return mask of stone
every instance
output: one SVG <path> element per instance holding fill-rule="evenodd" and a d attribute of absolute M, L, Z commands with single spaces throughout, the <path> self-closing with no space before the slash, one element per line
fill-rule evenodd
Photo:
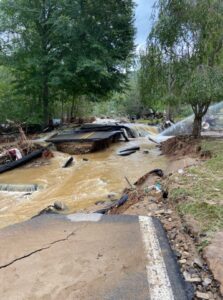
<path fill-rule="evenodd" d="M 165 213 L 164 209 L 160 210 L 158 210 L 154 213 L 157 215 L 160 215 Z"/>
<path fill-rule="evenodd" d="M 188 281 L 187 279 L 188 282 L 193 283 L 197 283 L 201 282 L 201 278 L 197 277 L 191 277 Z"/>
<path fill-rule="evenodd" d="M 186 258 L 190 256 L 190 254 L 186 251 L 184 251 L 182 255 Z"/>
<path fill-rule="evenodd" d="M 207 277 L 203 279 L 203 284 L 202 282 L 203 286 L 205 286 L 206 287 L 212 283 L 212 279 L 211 279 Z"/>
<path fill-rule="evenodd" d="M 203 263 L 200 257 L 196 257 L 194 260 L 193 264 L 196 266 L 201 267 L 199 268 L 203 268 Z"/>
<path fill-rule="evenodd" d="M 177 235 L 177 232 L 171 232 L 169 235 L 170 239 L 174 241 Z"/>
<path fill-rule="evenodd" d="M 200 299 L 206 300 L 210 299 L 209 294 L 208 293 L 204 293 L 197 291 L 196 293 L 196 297 Z"/>
<path fill-rule="evenodd" d="M 66 209 L 67 208 L 65 204 L 63 202 L 58 201 L 54 202 L 54 203 L 53 207 L 57 210 L 62 210 L 62 211 Z"/>
<path fill-rule="evenodd" d="M 177 258 L 181 258 L 181 253 L 179 251 L 175 250 L 174 249 L 174 253 Z"/>
<path fill-rule="evenodd" d="M 110 199 L 113 199 L 117 197 L 117 193 L 113 192 L 109 193 L 107 197 Z"/>
<path fill-rule="evenodd" d="M 175 228 L 175 224 L 172 222 L 168 222 L 170 223 L 165 223 L 164 226 L 167 231 L 170 231 L 174 229 Z"/>
<path fill-rule="evenodd" d="M 188 247 L 185 243 L 184 245 L 184 250 L 187 251 L 190 249 Z"/>
<path fill-rule="evenodd" d="M 186 271 L 184 271 L 183 274 L 186 281 L 192 283 L 197 283 L 201 282 L 201 278 L 197 277 L 193 277 Z"/>
<path fill-rule="evenodd" d="M 183 272 L 184 277 L 187 282 L 196 283 L 197 282 L 201 282 L 201 278 L 199 277 L 192 277 L 190 273 L 186 271 Z"/>
<path fill-rule="evenodd" d="M 180 262 L 178 263 L 182 264 L 186 264 L 187 260 L 186 259 L 182 259 L 178 261 Z"/>
<path fill-rule="evenodd" d="M 223 257 L 222 253 L 223 245 L 223 231 L 220 232 L 216 233 L 210 245 L 205 248 L 204 251 L 204 257 L 214 277 L 220 284 L 220 291 L 223 297 Z"/>

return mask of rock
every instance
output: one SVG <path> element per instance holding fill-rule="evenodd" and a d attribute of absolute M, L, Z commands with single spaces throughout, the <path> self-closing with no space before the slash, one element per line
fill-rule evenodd
<path fill-rule="evenodd" d="M 183 274 L 186 281 L 192 283 L 196 283 L 201 282 L 201 278 L 197 277 L 193 277 L 186 271 L 184 271 Z"/>
<path fill-rule="evenodd" d="M 209 294 L 208 293 L 204 293 L 197 291 L 196 293 L 196 297 L 200 299 L 206 300 L 210 299 Z"/>
<path fill-rule="evenodd" d="M 157 215 L 160 215 L 165 213 L 164 209 L 160 210 L 158 210 L 154 213 Z"/>
<path fill-rule="evenodd" d="M 55 202 L 54 203 L 53 207 L 57 210 L 62 210 L 62 211 L 68 208 L 66 206 L 63 202 L 57 201 Z"/>
<path fill-rule="evenodd" d="M 201 282 L 201 278 L 197 277 L 192 277 L 188 280 L 187 281 L 191 283 L 196 283 Z"/>
<path fill-rule="evenodd" d="M 172 240 L 174 240 L 176 238 L 177 234 L 177 232 L 172 232 L 169 234 L 169 238 Z"/>
<path fill-rule="evenodd" d="M 180 174 L 184 174 L 184 170 L 182 169 L 178 169 L 178 173 Z"/>
<path fill-rule="evenodd" d="M 198 276 L 198 271 L 192 267 L 189 267 L 187 270 L 190 274 L 194 276 L 194 277 Z M 195 276 L 195 275 L 196 275 L 197 276 Z"/>
<path fill-rule="evenodd" d="M 178 263 L 182 264 L 186 264 L 187 260 L 186 259 L 182 259 L 178 261 L 180 262 Z"/>
<path fill-rule="evenodd" d="M 107 197 L 110 199 L 115 199 L 117 197 L 117 193 L 113 192 L 109 193 Z"/>
<path fill-rule="evenodd" d="M 172 222 L 168 222 L 170 223 L 165 223 L 164 226 L 167 231 L 170 231 L 174 229 L 175 228 L 175 224 Z"/>
<path fill-rule="evenodd" d="M 83 158 L 83 161 L 89 161 L 89 159 L 85 158 Z"/>
<path fill-rule="evenodd" d="M 149 151 L 148 150 L 144 150 L 143 153 L 144 154 L 149 154 Z"/>
<path fill-rule="evenodd" d="M 190 249 L 188 247 L 185 243 L 184 245 L 184 250 L 187 251 Z"/>
<path fill-rule="evenodd" d="M 181 258 L 181 253 L 179 251 L 175 250 L 174 249 L 174 254 L 175 254 L 177 258 Z"/>
<path fill-rule="evenodd" d="M 203 283 L 202 283 L 204 287 L 206 287 L 212 283 L 212 279 L 211 279 L 207 277 L 203 279 Z"/>
<path fill-rule="evenodd" d="M 211 270 L 214 277 L 220 284 L 220 290 L 223 297 L 223 257 L 222 253 L 223 245 L 223 231 L 216 233 L 210 245 L 205 248 L 204 251 L 204 257 L 206 260 L 210 269 Z"/>
<path fill-rule="evenodd" d="M 188 252 L 184 251 L 183 254 L 184 257 L 186 258 L 190 256 L 190 254 Z"/>
<path fill-rule="evenodd" d="M 203 264 L 202 260 L 198 257 L 197 256 L 194 260 L 193 264 L 196 266 L 201 267 L 199 268 L 203 268 Z"/>

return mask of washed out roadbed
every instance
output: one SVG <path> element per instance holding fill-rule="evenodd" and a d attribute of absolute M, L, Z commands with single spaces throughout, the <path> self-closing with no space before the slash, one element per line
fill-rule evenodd
<path fill-rule="evenodd" d="M 223 139 L 206 138 L 201 140 L 195 140 L 188 137 L 177 137 L 162 143 L 161 148 L 164 154 L 168 155 L 170 159 L 170 164 L 167 169 L 164 177 L 157 176 L 157 174 L 152 174 L 133 189 L 130 188 L 123 191 L 129 195 L 129 200 L 122 206 L 118 208 L 114 208 L 107 213 L 112 214 L 121 214 L 144 215 L 155 216 L 159 218 L 167 232 L 171 246 L 175 253 L 184 276 L 185 280 L 193 284 L 195 292 L 195 299 L 223 299 L 223 198 L 222 194 L 223 188 Z M 157 185 L 162 187 L 162 193 L 149 187 Z"/>

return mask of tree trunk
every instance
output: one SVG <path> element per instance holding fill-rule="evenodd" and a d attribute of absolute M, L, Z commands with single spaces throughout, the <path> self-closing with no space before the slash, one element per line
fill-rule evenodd
<path fill-rule="evenodd" d="M 64 99 L 62 96 L 61 101 L 61 118 L 63 124 L 64 121 Z"/>
<path fill-rule="evenodd" d="M 172 110 L 170 104 L 168 104 L 166 108 L 166 120 L 172 120 Z"/>
<path fill-rule="evenodd" d="M 199 138 L 201 136 L 202 122 L 202 116 L 199 114 L 195 114 L 194 122 L 193 124 L 193 128 L 192 135 L 197 138 Z"/>
<path fill-rule="evenodd" d="M 71 123 L 72 122 L 74 118 L 75 103 L 75 98 L 73 95 L 72 100 L 71 111 L 70 118 Z"/>
<path fill-rule="evenodd" d="M 43 84 L 43 92 L 42 96 L 43 106 L 43 121 L 45 126 L 47 126 L 49 122 L 49 91 L 47 79 L 46 78 Z"/>

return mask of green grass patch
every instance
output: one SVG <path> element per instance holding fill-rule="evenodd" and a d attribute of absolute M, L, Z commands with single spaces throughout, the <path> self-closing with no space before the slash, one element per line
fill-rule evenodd
<path fill-rule="evenodd" d="M 205 231 L 212 231 L 212 232 L 223 228 L 223 205 L 211 205 L 205 202 L 191 202 L 187 203 L 179 204 L 178 208 L 182 214 L 188 214 L 193 216 L 201 225 L 202 230 Z"/>
<path fill-rule="evenodd" d="M 202 151 L 210 151 L 212 154 L 212 158 L 203 162 L 201 165 L 191 167 L 186 170 L 184 175 L 181 176 L 177 174 L 175 179 L 173 177 L 172 189 L 169 190 L 170 196 L 172 200 L 177 200 L 178 204 L 177 207 L 181 214 L 185 215 L 189 214 L 200 223 L 201 228 L 203 232 L 211 233 L 223 229 L 223 155 L 223 140 L 214 139 L 201 140 Z"/>
<path fill-rule="evenodd" d="M 173 199 L 175 201 L 179 199 L 185 198 L 185 197 L 189 196 L 189 191 L 187 189 L 178 187 L 179 188 L 175 188 L 171 190 L 171 195 L 170 193 L 171 199 Z"/>

